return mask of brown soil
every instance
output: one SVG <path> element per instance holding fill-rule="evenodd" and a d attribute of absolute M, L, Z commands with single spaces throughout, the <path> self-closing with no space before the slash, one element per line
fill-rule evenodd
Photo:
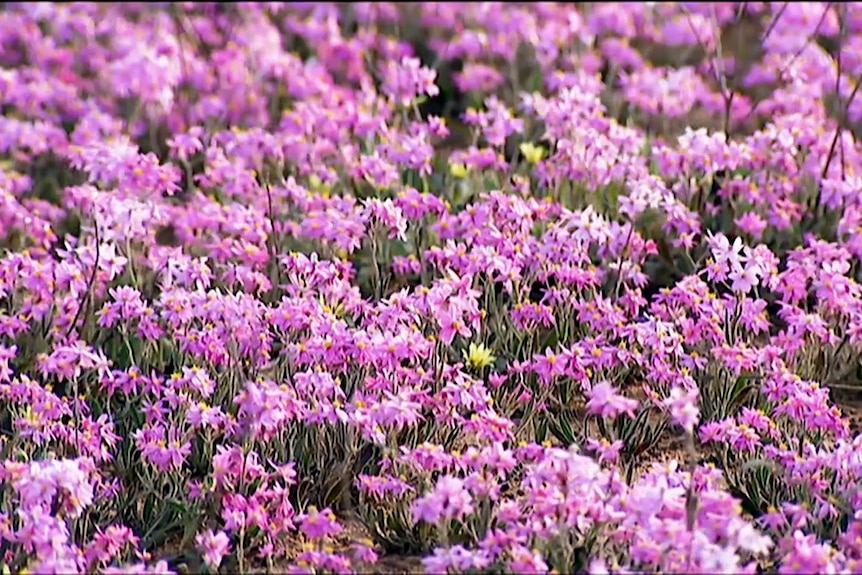
<path fill-rule="evenodd" d="M 383 575 L 410 574 L 419 574 L 424 573 L 421 563 L 421 557 L 401 556 L 387 556 L 381 558 L 378 563 L 374 566 L 374 572 Z"/>
<path fill-rule="evenodd" d="M 837 402 L 837 405 L 841 408 L 842 412 L 850 421 L 850 429 L 853 434 L 862 431 L 862 400 L 846 400 Z"/>

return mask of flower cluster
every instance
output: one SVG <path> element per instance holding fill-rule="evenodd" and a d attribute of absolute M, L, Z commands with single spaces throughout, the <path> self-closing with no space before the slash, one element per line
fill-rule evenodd
<path fill-rule="evenodd" d="M 396 559 L 430 572 L 856 572 L 862 568 L 862 435 L 850 415 L 862 385 L 862 146 L 859 137 L 862 12 L 854 3 L 289 3 L 9 3 L 0 14 L 0 544 L 0 568 L 13 573 L 364 572 Z"/>

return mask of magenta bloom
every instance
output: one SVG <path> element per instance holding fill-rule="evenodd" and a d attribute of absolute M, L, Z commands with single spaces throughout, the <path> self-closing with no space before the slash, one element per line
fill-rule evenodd
<path fill-rule="evenodd" d="M 297 518 L 300 524 L 300 530 L 308 537 L 312 539 L 317 539 L 334 536 L 340 533 L 343 528 L 337 520 L 333 512 L 328 508 L 318 511 L 314 506 L 310 506 L 305 514 L 301 514 Z"/>
<path fill-rule="evenodd" d="M 215 533 L 210 529 L 197 535 L 195 541 L 198 548 L 201 552 L 205 563 L 210 567 L 216 569 L 219 567 L 223 559 L 230 551 L 230 542 L 228 537 L 222 530 Z"/>
<path fill-rule="evenodd" d="M 589 398 L 587 405 L 588 414 L 597 415 L 601 417 L 616 417 L 622 414 L 626 414 L 630 416 L 634 416 L 634 412 L 639 405 L 637 400 L 631 399 L 618 394 L 614 387 L 606 380 L 595 385 L 587 394 Z"/>
<path fill-rule="evenodd" d="M 455 518 L 461 518 L 473 511 L 473 498 L 464 486 L 464 481 L 449 474 L 440 478 L 431 493 L 417 499 L 413 506 L 413 515 L 415 520 L 434 524 L 439 521 Z"/>
<path fill-rule="evenodd" d="M 700 417 L 698 402 L 698 393 L 697 389 L 685 390 L 680 387 L 675 387 L 671 389 L 670 396 L 665 400 L 664 405 L 669 408 L 672 420 L 677 424 L 684 428 L 687 432 L 692 432 Z"/>

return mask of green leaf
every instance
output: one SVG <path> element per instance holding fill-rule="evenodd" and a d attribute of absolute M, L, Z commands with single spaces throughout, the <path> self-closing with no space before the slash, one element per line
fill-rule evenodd
<path fill-rule="evenodd" d="M 540 419 L 536 426 L 536 435 L 535 440 L 537 443 L 541 443 L 545 441 L 547 437 L 549 426 L 549 424 L 546 418 L 540 418 Z"/>
<path fill-rule="evenodd" d="M 559 416 L 550 423 L 550 429 L 553 435 L 562 443 L 567 446 L 580 443 L 577 436 L 570 423 L 570 419 L 568 410 L 562 410 Z"/>

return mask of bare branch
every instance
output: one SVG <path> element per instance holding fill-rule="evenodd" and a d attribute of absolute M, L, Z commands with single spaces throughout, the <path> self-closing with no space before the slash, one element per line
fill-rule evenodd
<path fill-rule="evenodd" d="M 829 2 L 825 8 L 817 25 L 814 30 L 809 36 L 806 41 L 789 59 L 779 70 L 776 75 L 776 80 L 781 82 L 781 79 L 790 67 L 806 49 L 812 37 L 816 37 L 833 3 Z M 755 113 L 758 107 L 763 101 L 763 100 L 754 103 L 754 104 L 746 115 L 741 121 L 744 122 L 750 119 Z M 785 5 L 780 12 L 783 12 L 783 8 L 787 6 Z"/>
<path fill-rule="evenodd" d="M 100 261 L 100 239 L 98 221 L 94 214 L 93 220 L 94 226 L 95 256 L 94 261 L 90 276 L 88 280 L 87 289 L 74 317 L 65 334 L 63 339 L 67 339 L 74 329 L 81 316 L 83 310 L 85 306 L 89 307 L 94 296 L 93 292 L 97 273 Z"/>

